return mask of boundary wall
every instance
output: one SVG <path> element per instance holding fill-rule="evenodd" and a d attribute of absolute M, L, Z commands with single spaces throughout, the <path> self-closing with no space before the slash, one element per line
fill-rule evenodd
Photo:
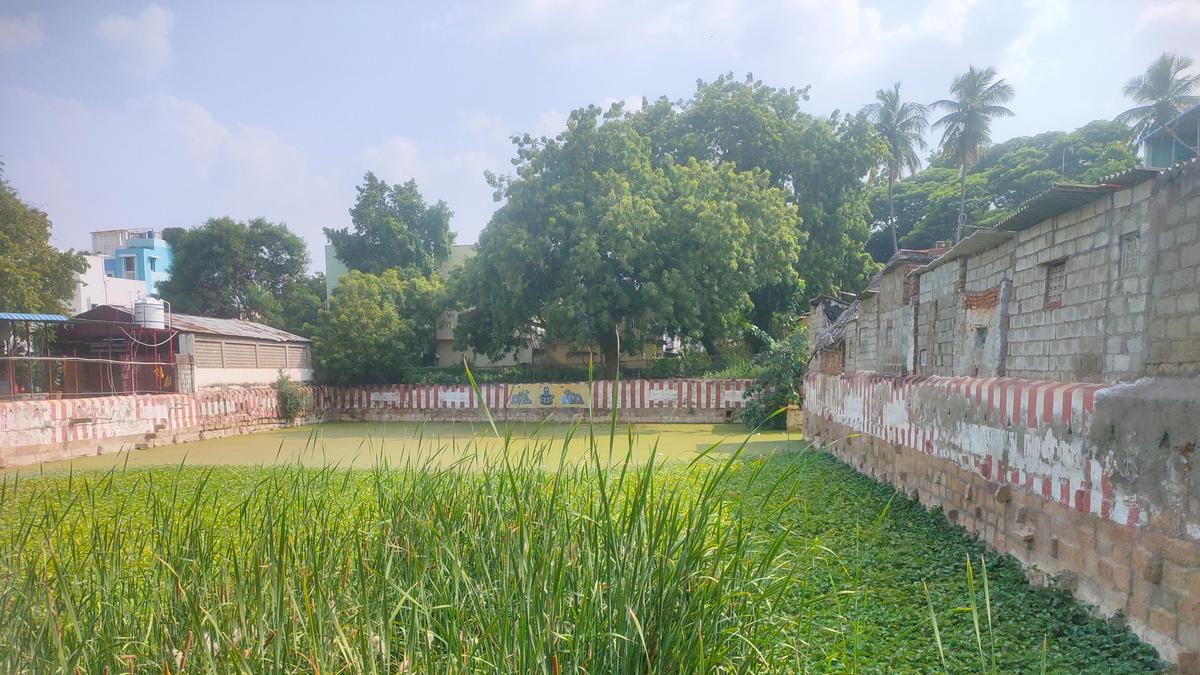
<path fill-rule="evenodd" d="M 1087 384 L 1005 378 L 897 376 L 861 371 L 840 376 L 811 373 L 805 378 L 805 436 L 864 473 L 936 508 L 952 523 L 978 535 L 988 546 L 1021 560 L 1031 581 L 1063 587 L 1107 615 L 1122 613 L 1134 631 L 1184 672 L 1200 672 L 1200 472 L 1193 466 L 1196 445 L 1200 438 L 1200 378 L 1147 378 L 1131 384 Z"/>
<path fill-rule="evenodd" d="M 388 421 L 483 421 L 482 403 L 468 385 L 394 385 L 368 386 L 300 387 L 312 403 L 298 420 L 280 420 L 276 390 L 272 387 L 204 389 L 194 394 L 139 395 L 38 401 L 0 402 L 0 468 L 45 462 L 229 435 L 245 434 L 300 423 L 351 420 Z M 748 379 L 709 380 L 677 379 L 582 383 L 488 384 L 479 386 L 482 398 L 496 420 L 569 420 L 586 413 L 590 399 L 597 413 L 608 413 L 616 403 L 622 419 L 631 421 L 716 423 L 729 421 L 742 406 Z"/>

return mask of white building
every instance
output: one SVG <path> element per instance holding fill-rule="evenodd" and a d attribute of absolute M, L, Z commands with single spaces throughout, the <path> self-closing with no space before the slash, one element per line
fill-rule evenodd
<path fill-rule="evenodd" d="M 132 306 L 138 295 L 145 295 L 147 285 L 141 280 L 105 276 L 104 255 L 84 255 L 85 260 L 88 266 L 86 270 L 76 274 L 76 290 L 68 305 L 70 315 L 75 315 L 101 305 L 109 304 Z"/>

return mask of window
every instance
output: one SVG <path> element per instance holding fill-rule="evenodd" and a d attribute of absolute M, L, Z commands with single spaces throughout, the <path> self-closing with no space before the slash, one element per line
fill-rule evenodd
<path fill-rule="evenodd" d="M 1055 261 L 1046 265 L 1045 308 L 1051 308 L 1060 307 L 1062 303 L 1063 292 L 1065 287 L 1066 271 L 1065 269 L 1066 259 Z"/>
<path fill-rule="evenodd" d="M 976 350 L 983 350 L 986 345 L 988 334 L 988 329 L 985 327 L 976 327 L 974 333 Z"/>
<path fill-rule="evenodd" d="M 156 264 L 157 258 L 152 256 L 148 257 L 148 267 L 151 272 L 156 271 Z"/>
<path fill-rule="evenodd" d="M 136 262 L 134 256 L 123 256 L 122 259 L 123 271 L 125 278 L 135 278 L 136 270 Z"/>
<path fill-rule="evenodd" d="M 1123 277 L 1130 275 L 1136 274 L 1140 257 L 1140 235 L 1137 233 L 1131 233 L 1122 236 L 1120 240 L 1119 259 L 1119 274 Z"/>

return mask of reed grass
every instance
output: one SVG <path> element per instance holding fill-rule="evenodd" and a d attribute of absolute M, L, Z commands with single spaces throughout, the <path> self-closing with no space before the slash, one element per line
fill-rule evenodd
<path fill-rule="evenodd" d="M 917 504 L 815 450 L 749 457 L 753 435 L 729 453 L 714 445 L 689 463 L 633 462 L 635 435 L 621 436 L 614 416 L 601 437 L 589 419 L 558 441 L 517 440 L 490 421 L 482 435 L 439 446 L 457 460 L 447 468 L 432 451 L 421 460 L 360 470 L 300 467 L 175 467 L 0 477 L 0 672 L 420 672 L 589 673 L 690 672 L 1144 672 L 1159 667 L 1153 652 L 1120 626 L 1092 618 L 1065 593 L 1028 587 L 1016 562 L 990 554 Z M 562 461 L 573 434 L 585 436 L 590 451 L 584 461 Z M 964 575 L 963 559 L 982 561 L 982 584 L 970 562 Z"/>

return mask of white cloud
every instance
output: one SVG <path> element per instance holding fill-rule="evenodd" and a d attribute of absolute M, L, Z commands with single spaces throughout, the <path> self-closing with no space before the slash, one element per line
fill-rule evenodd
<path fill-rule="evenodd" d="M 976 0 L 931 0 L 923 11 L 918 23 L 919 31 L 925 35 L 937 36 L 951 43 L 960 44 L 964 39 L 968 23 L 968 15 L 971 8 L 976 4 Z"/>
<path fill-rule="evenodd" d="M 226 215 L 239 219 L 262 217 L 285 224 L 307 240 L 312 253 L 323 243 L 322 226 L 342 227 L 348 222 L 347 210 L 353 198 L 353 178 L 329 174 L 303 152 L 267 128 L 222 123 L 197 102 L 157 94 L 131 99 L 116 107 L 91 107 L 73 99 L 46 96 L 16 87 L 0 88 L 0 118 L 18 132 L 6 146 L 6 175 L 26 199 L 47 211 L 54 223 L 56 245 L 83 247 L 91 230 L 119 227 L 195 226 L 210 217 Z"/>
<path fill-rule="evenodd" d="M 35 14 L 29 14 L 23 17 L 15 16 L 0 16 L 0 51 L 15 51 L 37 47 L 42 43 L 45 37 L 40 17 Z"/>
<path fill-rule="evenodd" d="M 1033 72 L 1033 65 L 1037 63 L 1040 74 L 1044 77 L 1053 70 L 1052 66 L 1058 62 L 1057 54 L 1039 54 L 1035 57 L 1035 45 L 1039 39 L 1066 24 L 1069 17 L 1069 6 L 1066 0 L 1025 0 L 1025 6 L 1032 16 L 1023 31 L 1005 48 L 999 68 L 1001 75 L 1013 82 L 1019 83 L 1028 79 Z"/>
<path fill-rule="evenodd" d="M 129 70 L 136 75 L 147 76 L 157 75 L 167 68 L 172 58 L 170 35 L 174 20 L 173 12 L 156 4 L 149 4 L 134 16 L 108 15 L 97 24 L 95 32 L 106 44 L 121 53 Z"/>
<path fill-rule="evenodd" d="M 864 0 L 671 0 L 647 3 L 636 0 L 587 0 L 579 3 L 562 0 L 521 0 L 510 3 L 498 3 L 483 10 L 468 11 L 460 4 L 450 11 L 448 20 L 474 24 L 483 35 L 490 36 L 538 33 L 542 43 L 549 44 L 565 59 L 585 59 L 601 51 L 644 52 L 679 50 L 726 53 L 733 57 L 777 47 L 776 58 L 798 64 L 797 55 L 803 54 L 817 66 L 844 70 L 865 64 L 884 63 L 900 48 L 931 39 L 950 44 L 960 44 L 969 36 L 970 13 L 977 0 L 929 0 L 918 17 L 908 22 L 887 21 L 883 7 L 892 12 L 894 4 L 870 4 Z"/>
<path fill-rule="evenodd" d="M 1134 28 L 1135 36 L 1142 45 L 1155 48 L 1155 54 L 1164 51 L 1172 51 L 1200 59 L 1200 41 L 1197 37 L 1200 33 L 1200 3 L 1195 0 L 1152 0 L 1144 3 L 1137 16 Z"/>

